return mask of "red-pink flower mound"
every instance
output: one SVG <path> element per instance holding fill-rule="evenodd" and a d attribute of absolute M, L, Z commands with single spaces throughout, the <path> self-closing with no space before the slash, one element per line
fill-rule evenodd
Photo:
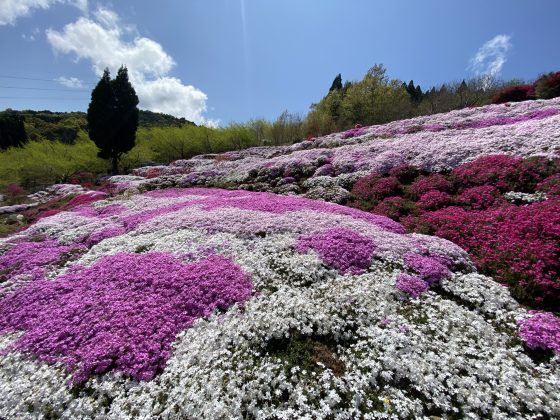
<path fill-rule="evenodd" d="M 489 185 L 494 186 L 502 192 L 514 190 L 524 192 L 529 192 L 534 189 L 537 184 L 557 170 L 558 162 L 539 157 L 524 159 L 520 157 L 501 155 L 489 155 L 455 168 L 451 173 L 453 178 L 460 188 L 467 188 L 471 186 L 476 186 Z"/>
<path fill-rule="evenodd" d="M 325 264 L 338 270 L 342 273 L 346 273 L 359 274 L 363 272 L 370 266 L 374 254 L 375 246 L 371 239 L 356 232 L 350 229 L 342 228 L 333 228 L 320 233 L 300 237 L 296 245 L 296 250 L 302 253 L 306 252 L 310 249 L 314 250 Z"/>
<path fill-rule="evenodd" d="M 504 202 L 505 200 L 496 187 L 489 185 L 484 185 L 482 186 L 478 186 L 465 189 L 462 193 L 458 195 L 456 201 L 466 207 L 476 210 L 483 210 Z"/>
<path fill-rule="evenodd" d="M 395 196 L 386 198 L 373 208 L 372 212 L 376 214 L 381 214 L 389 217 L 395 220 L 399 220 L 403 216 L 407 215 L 415 211 L 415 203 L 402 197 Z"/>
<path fill-rule="evenodd" d="M 414 298 L 419 297 L 429 289 L 429 285 L 427 282 L 416 276 L 411 275 L 407 274 L 400 274 L 395 285 L 397 289 L 405 293 Z"/>
<path fill-rule="evenodd" d="M 456 207 L 450 207 L 432 212 L 425 213 L 417 219 L 409 219 L 403 222 L 414 230 L 432 234 L 450 240 L 469 252 L 479 270 L 510 286 L 513 294 L 524 303 L 539 307 L 558 307 L 560 300 L 560 200 L 549 200 L 524 206 L 509 205 L 484 211 L 469 211 Z"/>
<path fill-rule="evenodd" d="M 152 252 L 143 254 L 121 253 L 106 257 L 89 267 L 77 267 L 54 280 L 39 280 L 29 284 L 0 301 L 0 333 L 24 331 L 14 346 L 18 350 L 32 353 L 42 360 L 49 362 L 62 362 L 73 374 L 73 383 L 85 382 L 92 375 L 115 370 L 140 380 L 150 380 L 163 369 L 172 351 L 172 344 L 177 333 L 191 325 L 196 319 L 210 314 L 217 309 L 225 310 L 233 304 L 246 301 L 252 294 L 252 284 L 249 277 L 232 261 L 222 256 L 214 256 L 195 263 L 185 264 L 169 254 Z"/>
<path fill-rule="evenodd" d="M 447 193 L 441 191 L 433 190 L 427 192 L 420 197 L 417 203 L 418 207 L 424 210 L 435 210 L 450 204 L 453 202 L 452 196 Z"/>
<path fill-rule="evenodd" d="M 535 89 L 533 85 L 518 85 L 505 88 L 495 94 L 491 101 L 494 104 L 500 104 L 508 102 L 519 102 L 534 99 Z"/>
<path fill-rule="evenodd" d="M 352 193 L 356 198 L 362 201 L 372 203 L 373 205 L 387 197 L 397 195 L 400 190 L 400 183 L 396 177 L 384 177 L 376 173 L 360 178 L 353 186 Z"/>
<path fill-rule="evenodd" d="M 373 174 L 358 180 L 354 189 L 354 206 L 378 214 L 382 214 L 402 223 L 408 230 L 438 236 L 454 242 L 469 253 L 480 271 L 511 287 L 513 295 L 525 304 L 538 308 L 551 309 L 560 305 L 560 160 L 540 157 L 523 158 L 505 155 L 490 155 L 457 167 L 449 175 L 437 174 L 402 177 L 402 173 L 413 175 L 419 172 L 407 167 L 395 168 L 387 179 L 403 179 L 399 191 L 375 205 L 365 199 L 373 196 L 373 188 L 385 179 L 379 174 Z M 547 201 L 528 202 L 520 205 L 506 201 L 503 193 L 510 191 L 534 194 L 537 190 L 546 193 Z"/>
<path fill-rule="evenodd" d="M 534 349 L 551 349 L 560 354 L 560 318 L 548 312 L 539 312 L 534 314 L 531 318 L 526 319 L 519 322 L 520 328 L 520 336 L 528 347 Z"/>
<path fill-rule="evenodd" d="M 523 158 L 504 155 L 489 155 L 455 168 L 451 174 L 457 179 L 460 184 L 465 186 L 492 185 L 500 189 L 508 188 L 515 179 L 520 166 L 523 161 Z"/>
<path fill-rule="evenodd" d="M 538 191 L 542 191 L 546 193 L 550 196 L 551 195 L 560 196 L 560 172 L 550 176 L 546 178 L 538 184 L 536 188 Z"/>
<path fill-rule="evenodd" d="M 426 193 L 430 191 L 436 191 L 447 192 L 451 191 L 452 187 L 451 182 L 446 179 L 443 175 L 437 174 L 433 174 L 426 176 L 422 176 L 416 179 L 407 189 L 409 194 L 414 197 L 419 197 Z"/>

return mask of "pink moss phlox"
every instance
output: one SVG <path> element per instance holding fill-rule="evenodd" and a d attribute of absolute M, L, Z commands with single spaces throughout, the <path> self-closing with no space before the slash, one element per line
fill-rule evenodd
<path fill-rule="evenodd" d="M 116 227 L 108 227 L 94 232 L 90 234 L 78 241 L 78 242 L 82 242 L 86 244 L 86 246 L 90 247 L 100 242 L 105 239 L 114 237 L 122 235 L 126 233 L 126 229 L 122 227 L 114 226 Z"/>
<path fill-rule="evenodd" d="M 442 261 L 440 258 L 419 255 L 410 253 L 410 254 L 405 255 L 405 262 L 410 269 L 414 271 L 426 282 L 431 286 L 446 278 L 451 274 L 447 266 Z"/>
<path fill-rule="evenodd" d="M 405 293 L 414 298 L 418 298 L 420 296 L 428 290 L 429 290 L 429 285 L 427 282 L 416 276 L 411 275 L 402 273 L 398 277 L 395 286 L 397 289 Z"/>
<path fill-rule="evenodd" d="M 190 264 L 183 264 L 170 254 L 152 252 L 143 254 L 121 253 L 106 257 L 89 267 L 75 268 L 54 280 L 33 282 L 0 301 L 0 332 L 25 331 L 15 344 L 17 351 L 30 352 L 46 362 L 62 362 L 73 374 L 73 383 L 82 383 L 93 375 L 113 371 L 121 372 L 139 380 L 150 380 L 163 369 L 172 352 L 172 344 L 177 334 L 191 325 L 196 319 L 210 314 L 217 309 L 225 310 L 235 303 L 245 302 L 252 294 L 251 279 L 233 261 L 221 256 L 215 256 Z"/>
<path fill-rule="evenodd" d="M 111 204 L 106 206 L 101 207 L 85 206 L 81 206 L 72 210 L 74 212 L 83 216 L 90 217 L 107 218 L 118 215 L 126 211 L 125 207 L 119 204 Z"/>
<path fill-rule="evenodd" d="M 363 220 L 394 233 L 405 233 L 403 226 L 386 217 L 372 214 L 355 209 L 331 203 L 290 196 L 280 196 L 275 194 L 260 192 L 233 191 L 205 188 L 198 188 L 180 189 L 172 188 L 170 189 L 152 191 L 144 195 L 151 197 L 173 198 L 186 197 L 190 195 L 202 196 L 205 198 L 199 198 L 177 203 L 168 207 L 149 211 L 144 214 L 132 216 L 126 220 L 127 225 L 135 226 L 158 215 L 178 210 L 185 207 L 197 205 L 209 210 L 227 207 L 280 214 L 292 212 L 311 210 L 324 213 L 346 215 L 359 220 Z"/>
<path fill-rule="evenodd" d="M 346 139 L 355 137 L 363 135 L 367 133 L 367 129 L 363 127 L 358 127 L 346 131 L 341 134 L 341 139 Z"/>
<path fill-rule="evenodd" d="M 533 312 L 533 316 L 519 322 L 520 329 L 519 332 L 520 336 L 527 346 L 532 349 L 550 349 L 560 354 L 560 318 L 549 312 Z"/>
<path fill-rule="evenodd" d="M 338 270 L 342 273 L 360 274 L 364 272 L 371 264 L 375 249 L 375 245 L 371 239 L 356 232 L 350 229 L 342 228 L 334 228 L 316 234 L 301 236 L 298 240 L 296 246 L 297 251 L 303 253 L 311 249 L 317 253 L 325 264 Z"/>
<path fill-rule="evenodd" d="M 73 198 L 60 209 L 64 210 L 68 210 L 76 207 L 85 205 L 97 201 L 107 198 L 108 194 L 104 192 L 98 191 L 90 191 L 83 194 L 78 195 Z"/>
<path fill-rule="evenodd" d="M 452 128 L 454 129 L 483 128 L 499 125 L 509 125 L 531 120 L 538 120 L 550 117 L 559 114 L 560 110 L 555 108 L 546 108 L 548 109 L 537 110 L 524 114 L 513 116 L 496 116 L 489 118 L 472 121 L 468 121 L 456 123 Z"/>
<path fill-rule="evenodd" d="M 41 279 L 46 274 L 48 267 L 59 262 L 64 254 L 68 254 L 83 249 L 83 245 L 63 245 L 55 240 L 46 240 L 42 241 L 30 242 L 26 241 L 17 243 L 0 256 L 0 273 L 4 272 L 10 276 L 20 275 L 24 274 L 30 276 L 30 281 Z"/>

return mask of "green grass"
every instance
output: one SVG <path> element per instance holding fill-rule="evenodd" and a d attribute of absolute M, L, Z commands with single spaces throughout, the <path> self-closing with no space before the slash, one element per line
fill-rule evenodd
<path fill-rule="evenodd" d="M 55 183 L 67 182 L 75 172 L 89 172 L 95 175 L 101 175 L 109 173 L 110 163 L 97 157 L 97 149 L 94 143 L 90 141 L 86 132 L 80 131 L 75 144 L 65 144 L 61 142 L 44 140 L 32 141 L 21 148 L 12 148 L 0 152 L 0 189 L 14 183 L 21 185 L 30 192 Z M 178 159 L 187 159 L 199 154 L 216 153 L 261 145 L 263 136 L 262 132 L 258 133 L 248 124 L 233 124 L 222 128 L 212 128 L 190 125 L 178 127 L 150 128 L 138 129 L 135 147 L 121 158 L 120 167 L 122 174 L 150 162 L 165 164 Z"/>

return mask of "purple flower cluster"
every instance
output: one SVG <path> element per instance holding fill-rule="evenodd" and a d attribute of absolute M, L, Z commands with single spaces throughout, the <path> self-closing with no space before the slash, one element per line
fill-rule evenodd
<path fill-rule="evenodd" d="M 444 261 L 440 258 L 428 256 L 423 256 L 415 254 L 407 254 L 405 257 L 405 262 L 409 268 L 418 273 L 419 276 L 431 286 L 437 283 L 450 275 L 450 271 Z"/>
<path fill-rule="evenodd" d="M 464 129 L 473 128 L 477 129 L 500 125 L 509 125 L 531 120 L 538 120 L 550 117 L 559 114 L 560 110 L 553 108 L 548 108 L 514 116 L 495 116 L 491 118 L 482 119 L 457 123 L 451 127 L 454 129 Z"/>
<path fill-rule="evenodd" d="M 45 274 L 49 266 L 58 263 L 64 254 L 70 255 L 84 249 L 81 245 L 63 245 L 55 240 L 45 240 L 43 241 L 32 241 L 18 242 L 0 256 L 0 283 L 3 276 L 7 276 L 12 277 L 18 275 L 28 275 L 30 281 L 42 278 Z"/>
<path fill-rule="evenodd" d="M 341 139 L 346 139 L 355 137 L 367 134 L 368 130 L 364 127 L 357 127 L 346 131 L 341 134 Z"/>
<path fill-rule="evenodd" d="M 365 271 L 370 265 L 374 254 L 375 246 L 371 239 L 356 232 L 350 229 L 342 228 L 333 228 L 320 233 L 300 237 L 296 245 L 296 251 L 303 253 L 311 249 L 315 251 L 326 265 L 336 268 L 339 272 L 344 273 L 359 274 Z"/>
<path fill-rule="evenodd" d="M 396 288 L 414 298 L 416 298 L 420 296 L 428 290 L 430 286 L 427 282 L 416 276 L 411 275 L 407 274 L 400 274 L 397 280 L 396 284 Z"/>
<path fill-rule="evenodd" d="M 33 282 L 0 300 L 0 333 L 25 331 L 15 344 L 17 350 L 32 353 L 42 360 L 49 362 L 63 362 L 73 374 L 73 383 L 85 382 L 91 375 L 117 371 L 140 380 L 149 380 L 162 370 L 171 353 L 176 334 L 192 324 L 196 319 L 210 314 L 217 309 L 225 310 L 233 304 L 246 301 L 252 295 L 252 284 L 249 276 L 230 260 L 221 256 L 213 256 L 199 262 L 184 264 L 169 254 L 152 252 L 143 254 L 121 253 L 103 258 L 91 267 L 74 267 L 70 272 L 51 281 L 41 280 Z"/>
<path fill-rule="evenodd" d="M 528 347 L 534 349 L 538 348 L 543 349 L 551 349 L 560 354 L 560 318 L 548 312 L 536 312 L 532 317 L 519 322 L 520 328 L 519 334 Z"/>

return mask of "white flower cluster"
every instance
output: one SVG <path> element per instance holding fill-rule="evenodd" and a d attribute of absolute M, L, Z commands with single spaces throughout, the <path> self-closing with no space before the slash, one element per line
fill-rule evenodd
<path fill-rule="evenodd" d="M 518 192 L 511 191 L 504 194 L 504 198 L 508 201 L 514 203 L 527 204 L 531 203 L 540 202 L 547 200 L 546 194 L 540 191 L 538 191 L 533 194 Z"/>

